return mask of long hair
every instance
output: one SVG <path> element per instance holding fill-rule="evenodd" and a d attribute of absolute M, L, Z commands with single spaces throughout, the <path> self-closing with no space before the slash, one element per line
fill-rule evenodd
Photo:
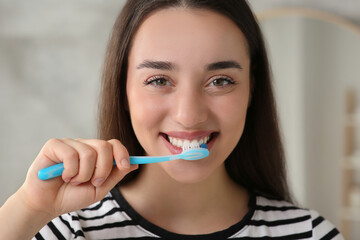
<path fill-rule="evenodd" d="M 239 28 L 246 37 L 250 59 L 250 71 L 251 101 L 247 111 L 247 115 L 243 133 L 237 145 L 225 162 L 225 166 L 229 175 L 235 182 L 248 189 L 264 196 L 291 201 L 291 197 L 288 189 L 283 148 L 279 131 L 277 115 L 271 83 L 271 74 L 264 42 L 258 23 L 249 6 L 245 0 L 229 0 L 223 1 L 211 0 L 129 0 L 123 8 L 114 25 L 112 34 L 108 45 L 103 72 L 101 96 L 99 106 L 99 117 L 98 134 L 100 139 L 119 139 L 129 151 L 130 155 L 143 155 L 144 151 L 138 141 L 132 128 L 130 117 L 127 107 L 126 87 L 128 55 L 133 37 L 137 29 L 147 16 L 157 10 L 173 7 L 179 7 L 205 9 L 219 13 L 231 19 Z M 129 181 L 134 178 L 142 167 L 126 176 L 121 182 Z"/>

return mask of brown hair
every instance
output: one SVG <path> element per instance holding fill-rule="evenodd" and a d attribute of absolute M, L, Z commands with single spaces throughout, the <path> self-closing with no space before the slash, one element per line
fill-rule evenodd
<path fill-rule="evenodd" d="M 119 139 L 129 151 L 130 155 L 143 155 L 144 151 L 138 141 L 132 128 L 130 117 L 127 107 L 126 87 L 128 56 L 132 39 L 139 26 L 149 14 L 157 10 L 172 7 L 202 8 L 217 12 L 226 16 L 230 19 L 240 28 L 247 40 L 250 58 L 251 90 L 251 103 L 248 109 L 244 131 L 242 137 L 233 151 L 225 162 L 226 169 L 229 175 L 235 182 L 248 189 L 264 196 L 291 201 L 287 183 L 284 154 L 279 131 L 276 108 L 271 84 L 270 69 L 261 30 L 250 8 L 245 0 L 229 0 L 223 1 L 211 0 L 129 0 L 123 8 L 115 23 L 111 37 L 108 45 L 103 74 L 101 96 L 99 106 L 99 122 L 98 131 L 100 139 Z M 121 182 L 131 180 L 141 170 L 141 166 L 137 171 L 131 173 Z"/>

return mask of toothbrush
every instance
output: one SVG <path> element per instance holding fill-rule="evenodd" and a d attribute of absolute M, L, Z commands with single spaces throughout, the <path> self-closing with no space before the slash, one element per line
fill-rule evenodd
<path fill-rule="evenodd" d="M 182 153 L 174 155 L 162 156 L 130 156 L 129 161 L 130 159 L 130 164 L 144 164 L 160 162 L 175 160 L 181 159 L 188 160 L 196 160 L 204 158 L 208 156 L 209 152 L 206 144 L 201 144 L 200 147 L 191 145 L 192 146 L 183 147 Z M 40 180 L 46 180 L 54 178 L 62 175 L 64 169 L 63 162 L 55 165 L 42 169 L 38 172 L 38 176 Z M 114 161 L 114 165 L 116 165 L 115 160 Z"/>

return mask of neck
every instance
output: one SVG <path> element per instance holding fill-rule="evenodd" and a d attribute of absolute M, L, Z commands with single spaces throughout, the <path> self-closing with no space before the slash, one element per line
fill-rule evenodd
<path fill-rule="evenodd" d="M 170 231 L 179 233 L 183 232 L 196 234 L 213 232 L 213 230 L 222 230 L 240 221 L 247 211 L 248 199 L 247 191 L 232 181 L 226 172 L 224 165 L 220 166 L 211 176 L 201 181 L 194 183 L 184 183 L 178 182 L 170 177 L 155 164 L 145 166 L 137 179 L 120 188 L 123 195 L 136 211 L 151 222 Z M 204 226 L 194 224 L 194 222 L 203 223 Z"/>

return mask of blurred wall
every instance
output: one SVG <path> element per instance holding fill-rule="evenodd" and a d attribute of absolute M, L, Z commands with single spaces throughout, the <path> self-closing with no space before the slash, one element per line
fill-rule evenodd
<path fill-rule="evenodd" d="M 317 1 L 311 0 L 248 0 L 248 1 L 256 12 L 262 12 L 270 9 L 277 8 L 290 7 L 311 8 L 329 12 L 341 16 L 358 24 L 360 24 L 360 1 L 356 0 L 344 0 L 340 1 L 336 0 L 315 0 Z"/>
<path fill-rule="evenodd" d="M 124 2 L 117 0 L 109 0 L 105 1 L 95 0 L 60 1 L 36 0 L 28 1 L 24 0 L 10 1 L 0 1 L 0 133 L 0 205 L 24 182 L 28 168 L 46 141 L 51 138 L 62 138 L 66 137 L 77 138 L 96 138 L 96 117 L 99 82 L 104 54 L 109 34 L 115 19 Z"/>
<path fill-rule="evenodd" d="M 284 39 L 284 30 L 288 25 L 279 18 L 278 23 L 278 28 L 266 33 L 267 43 L 274 52 L 270 52 L 270 57 L 275 77 L 274 81 L 280 114 L 280 118 L 283 122 L 282 126 L 288 160 L 290 186 L 291 186 L 297 201 L 304 206 L 315 209 L 340 228 L 340 221 L 342 193 L 342 165 L 344 161 L 343 155 L 345 91 L 351 88 L 360 95 L 359 67 L 359 55 L 354 53 L 359 51 L 360 35 L 354 33 L 349 35 L 349 29 L 318 23 L 313 23 L 305 27 L 304 22 L 299 22 L 301 31 L 289 30 L 289 35 Z M 262 13 L 275 8 L 310 8 L 327 12 L 346 19 L 360 27 L 360 1 L 348 0 L 343 1 L 323 0 L 314 1 L 310 0 L 249 0 L 255 12 Z M 287 59 L 281 59 L 281 51 L 286 55 Z M 355 47 L 354 42 L 359 42 Z M 318 32 L 321 25 L 321 33 Z M 359 236 L 359 232 L 355 235 Z"/>
<path fill-rule="evenodd" d="M 341 203 L 344 183 L 342 182 L 345 168 L 344 146 L 345 112 L 345 94 L 350 89 L 360 95 L 360 69 L 358 68 L 360 59 L 360 27 L 357 30 L 327 21 L 317 19 L 318 15 L 310 17 L 296 13 L 282 12 L 282 15 L 265 18 L 260 21 L 268 45 L 268 49 L 274 77 L 274 84 L 277 100 L 288 166 L 288 174 L 290 182 L 290 186 L 294 193 L 297 201 L 303 206 L 315 209 L 336 225 L 340 226 L 340 215 L 344 219 L 346 210 Z M 354 200 L 348 205 L 359 206 L 359 200 Z M 358 142 L 355 150 L 360 150 L 360 146 Z M 356 188 L 352 188 L 352 194 L 356 194 Z M 359 131 L 354 137 L 360 139 Z M 360 112 L 360 106 L 358 105 L 356 110 Z M 360 129 L 360 120 L 356 126 Z M 360 163 L 359 156 L 355 161 Z"/>

